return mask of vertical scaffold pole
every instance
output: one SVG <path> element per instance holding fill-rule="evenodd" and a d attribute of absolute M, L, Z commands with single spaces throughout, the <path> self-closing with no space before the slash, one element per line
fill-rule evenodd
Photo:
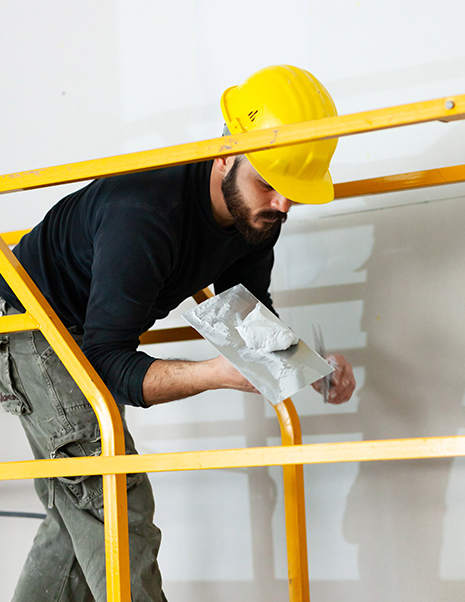
<path fill-rule="evenodd" d="M 283 467 L 284 495 L 288 564 L 289 596 L 290 602 L 310 602 L 306 525 L 304 480 L 303 465 L 289 465 Z M 302 443 L 301 431 L 299 418 L 293 403 L 290 398 L 274 406 L 279 420 L 283 446 L 297 445 Z"/>

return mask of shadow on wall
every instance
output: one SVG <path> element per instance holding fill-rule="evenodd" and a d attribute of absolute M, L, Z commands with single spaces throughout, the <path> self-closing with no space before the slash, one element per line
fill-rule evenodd
<path fill-rule="evenodd" d="M 430 436 L 456 435 L 465 418 L 462 402 L 465 388 L 463 365 L 465 354 L 465 327 L 463 317 L 465 262 L 463 243 L 465 216 L 462 199 L 445 201 L 360 214 L 353 218 L 359 223 L 366 221 L 374 224 L 375 244 L 370 258 L 365 267 L 368 273 L 362 327 L 368 333 L 367 345 L 358 359 L 365 366 L 366 380 L 360 395 L 358 418 L 364 440 Z M 434 460 L 361 463 L 356 481 L 348 498 L 344 520 L 344 535 L 348 541 L 358 546 L 360 583 L 348 590 L 345 600 L 363 600 L 419 602 L 432 599 L 462 600 L 465 590 L 465 568 L 458 580 L 442 579 L 441 568 L 459 554 L 463 557 L 465 542 L 458 536 L 444 541 L 445 503 L 452 462 L 449 458 Z M 463 498 L 465 491 L 463 487 L 455 493 Z M 452 508 L 462 500 L 450 500 Z"/>
<path fill-rule="evenodd" d="M 462 369 L 465 352 L 463 309 L 465 258 L 462 244 L 465 221 L 462 198 L 384 209 L 293 224 L 293 236 L 280 250 L 287 261 L 277 264 L 280 291 L 275 296 L 286 309 L 280 311 L 299 333 L 319 317 L 331 350 L 342 350 L 353 364 L 360 378 L 356 401 L 334 410 L 314 403 L 307 392 L 295 396 L 304 434 L 325 441 L 455 435 L 463 433 L 465 377 Z M 430 460 L 365 463 L 358 465 L 358 474 L 347 489 L 349 473 L 342 464 L 338 482 L 331 490 L 329 466 L 306 467 L 307 513 L 312 602 L 395 600 L 418 602 L 431 599 L 462 600 L 465 589 L 465 564 L 457 559 L 465 557 L 465 542 L 460 513 L 465 492 L 463 459 L 434 459 Z M 335 497 L 345 506 L 340 524 L 336 513 L 325 512 L 329 505 L 336 508 Z M 308 258 L 304 270 L 298 255 Z M 368 259 L 356 266 L 364 251 Z M 316 491 L 321 490 L 325 498 L 319 501 Z M 312 253 L 312 238 L 317 241 L 314 251 L 319 257 Z M 355 548 L 357 559 L 354 567 L 352 555 Z M 302 267 L 300 275 L 294 265 Z"/>

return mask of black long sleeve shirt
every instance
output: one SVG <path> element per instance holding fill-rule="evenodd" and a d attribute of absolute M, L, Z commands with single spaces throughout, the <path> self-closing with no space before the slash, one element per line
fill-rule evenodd
<path fill-rule="evenodd" d="M 273 248 L 279 233 L 259 245 L 249 245 L 238 231 L 221 229 L 213 217 L 209 188 L 212 162 L 199 163 L 96 180 L 84 188 L 64 198 L 51 209 L 44 218 L 14 249 L 14 253 L 67 327 L 76 326 L 83 331 L 83 351 L 119 403 L 145 407 L 142 395 L 142 382 L 149 365 L 156 359 L 138 350 L 140 335 L 187 298 L 212 283 L 217 294 L 240 282 L 271 309 L 271 301 L 268 291 L 273 260 Z M 4 280 L 0 276 L 0 296 L 18 310 L 22 307 Z"/>

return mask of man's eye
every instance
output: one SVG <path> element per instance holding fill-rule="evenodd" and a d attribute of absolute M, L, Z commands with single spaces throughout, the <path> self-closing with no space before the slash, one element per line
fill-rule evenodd
<path fill-rule="evenodd" d="M 262 180 L 260 181 L 264 189 L 265 188 L 267 190 L 273 190 L 273 187 L 265 181 Z"/>

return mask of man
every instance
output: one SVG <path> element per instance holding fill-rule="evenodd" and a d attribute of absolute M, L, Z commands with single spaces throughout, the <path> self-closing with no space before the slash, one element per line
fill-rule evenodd
<path fill-rule="evenodd" d="M 273 311 L 268 291 L 273 260 L 273 249 L 292 202 L 328 202 L 333 196 L 328 167 L 336 142 L 329 141 L 211 161 L 98 180 L 60 201 L 15 249 L 15 253 L 112 392 L 121 409 L 128 453 L 137 453 L 124 421 L 124 404 L 147 407 L 222 387 L 256 393 L 254 387 L 221 356 L 201 362 L 156 359 L 137 350 L 140 334 L 190 296 L 213 282 L 216 294 L 240 282 Z M 38 532 L 15 592 L 14 602 L 77 601 L 106 600 L 103 543 L 102 485 L 100 476 L 37 480 L 36 489 L 47 510 L 47 516 Z M 36 458 L 88 455 L 100 453 L 99 428 L 93 411 L 39 331 L 2 336 L 0 384 L 5 409 L 19 415 Z M 256 72 L 241 86 L 227 90 L 221 101 L 227 127 L 234 132 L 335 115 L 335 107 L 324 87 L 306 71 L 281 65 Z M 156 559 L 161 533 L 152 523 L 154 504 L 147 475 L 129 475 L 128 488 L 132 597 L 139 602 L 165 600 Z M 355 386 L 351 365 L 338 354 L 330 397 L 332 404 L 349 400 Z M 22 307 L 4 281 L 0 280 L 0 313 L 19 313 Z"/>

